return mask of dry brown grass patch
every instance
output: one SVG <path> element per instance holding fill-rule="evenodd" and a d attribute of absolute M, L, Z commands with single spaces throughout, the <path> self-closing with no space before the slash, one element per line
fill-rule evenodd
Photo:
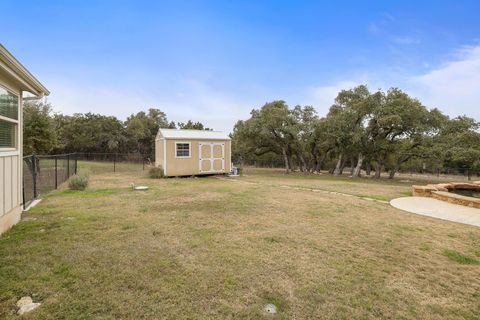
<path fill-rule="evenodd" d="M 476 228 L 424 217 L 402 213 L 386 204 L 332 194 L 280 188 L 275 185 L 276 177 L 248 176 L 234 180 L 210 178 L 153 180 L 124 174 L 92 176 L 91 185 L 84 195 L 56 192 L 28 215 L 38 220 L 24 221 L 0 239 L 0 285 L 0 317 L 13 318 L 15 300 L 26 294 L 36 295 L 43 303 L 29 318 L 74 318 L 135 319 L 148 318 L 185 319 L 189 318 L 246 319 L 272 318 L 263 312 L 264 303 L 274 302 L 279 308 L 278 319 L 347 318 L 407 318 L 412 319 L 473 318 L 480 313 L 480 266 L 459 264 L 442 254 L 447 249 L 473 255 L 480 251 L 480 231 Z M 139 193 L 128 189 L 131 181 L 150 186 L 149 192 Z M 342 191 L 353 192 L 350 183 L 343 182 Z M 295 183 L 309 185 L 312 181 L 295 178 Z M 382 182 L 372 188 L 380 191 Z M 323 188 L 322 181 L 314 182 Z"/>

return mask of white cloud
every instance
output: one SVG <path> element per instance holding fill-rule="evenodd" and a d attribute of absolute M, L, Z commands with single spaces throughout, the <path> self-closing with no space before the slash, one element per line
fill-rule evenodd
<path fill-rule="evenodd" d="M 428 107 L 436 107 L 452 117 L 463 114 L 480 120 L 480 46 L 464 47 L 437 67 L 432 66 L 429 60 L 423 63 L 430 68 L 425 74 L 410 75 L 401 69 L 377 70 L 366 73 L 352 73 L 339 80 L 305 88 L 289 96 L 275 90 L 269 91 L 265 88 L 246 90 L 235 92 L 224 90 L 210 84 L 210 79 L 200 81 L 194 78 L 187 78 L 167 88 L 163 85 L 158 84 L 158 91 L 145 90 L 140 87 L 92 86 L 87 83 L 61 79 L 51 79 L 47 82 L 52 92 L 50 99 L 56 110 L 66 114 L 91 112 L 116 116 L 122 120 L 131 114 L 152 107 L 156 107 L 167 113 L 169 120 L 185 122 L 190 119 L 200 121 L 209 127 L 230 132 L 237 119 L 248 119 L 251 108 L 259 108 L 266 101 L 283 98 L 290 104 L 313 105 L 321 115 L 325 115 L 339 91 L 363 84 L 367 84 L 371 90 L 381 89 L 385 90 L 391 87 L 400 87 L 412 96 L 418 98 Z"/>
<path fill-rule="evenodd" d="M 159 98 L 161 102 L 161 109 L 165 111 L 170 119 L 183 122 L 189 120 L 199 121 L 209 127 L 227 132 L 231 131 L 235 122 L 239 119 L 243 119 L 248 118 L 250 110 L 253 104 L 249 103 L 246 98 L 234 97 L 230 94 L 216 90 L 204 82 L 191 78 L 185 80 L 185 87 L 183 91 L 189 94 L 178 95 L 172 98 L 163 99 Z"/>
<path fill-rule="evenodd" d="M 206 84 L 194 79 L 186 79 L 183 84 L 180 92 L 175 93 L 163 92 L 152 92 L 132 87 L 124 88 L 91 86 L 87 84 L 59 80 L 49 81 L 49 86 L 54 89 L 48 100 L 54 105 L 54 110 L 66 114 L 93 112 L 106 115 L 113 115 L 124 121 L 132 113 L 144 111 L 152 107 L 158 108 L 166 113 L 169 121 L 184 122 L 188 120 L 199 121 L 208 127 L 227 132 L 231 131 L 235 122 L 239 119 L 248 118 L 249 112 L 253 105 L 245 101 L 245 99 L 234 98 L 223 92 L 217 91 Z"/>
<path fill-rule="evenodd" d="M 427 62 L 422 63 L 431 68 L 428 72 L 418 75 L 408 75 L 402 70 L 393 69 L 367 73 L 360 76 L 353 75 L 350 79 L 337 81 L 331 84 L 326 84 L 322 86 L 311 87 L 306 90 L 306 104 L 313 104 L 316 108 L 320 115 L 324 115 L 332 104 L 338 92 L 344 89 L 349 89 L 360 84 L 366 84 L 372 90 L 381 89 L 386 90 L 391 87 L 398 87 L 412 96 L 417 98 L 425 105 L 430 108 L 436 107 L 451 117 L 465 114 L 480 121 L 480 46 L 464 47 L 458 51 L 446 61 L 437 67 L 433 67 Z"/>
<path fill-rule="evenodd" d="M 348 80 L 338 81 L 332 84 L 320 86 L 311 87 L 307 89 L 306 97 L 304 105 L 313 105 L 316 109 L 320 116 L 327 114 L 336 97 L 341 90 L 348 90 L 359 85 L 368 85 L 370 92 L 384 87 L 381 82 L 366 74 L 358 76 L 352 76 L 352 79 Z"/>
<path fill-rule="evenodd" d="M 327 113 L 330 107 L 334 103 L 334 99 L 341 90 L 352 88 L 363 83 L 360 81 L 340 81 L 330 85 L 312 87 L 307 90 L 307 94 L 306 105 L 313 104 L 319 114 L 323 116 Z"/>
<path fill-rule="evenodd" d="M 409 91 L 418 98 L 426 105 L 430 107 L 437 107 L 451 116 L 456 116 L 462 114 L 473 117 L 480 121 L 480 46 L 464 47 L 456 53 L 455 57 L 426 73 L 422 75 L 415 76 L 410 79 L 408 83 Z"/>
<path fill-rule="evenodd" d="M 126 90 L 119 90 L 105 86 L 104 87 L 87 85 L 82 83 L 74 83 L 63 80 L 58 81 L 49 81 L 49 87 L 54 88 L 48 99 L 53 105 L 55 110 L 65 114 L 82 113 L 90 112 L 108 115 L 114 115 L 122 119 L 124 119 L 136 110 L 140 110 L 146 106 L 154 105 L 154 100 L 148 96 L 143 92 L 134 92 Z"/>

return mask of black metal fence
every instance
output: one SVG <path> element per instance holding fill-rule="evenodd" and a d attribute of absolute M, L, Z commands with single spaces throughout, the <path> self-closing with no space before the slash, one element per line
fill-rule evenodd
<path fill-rule="evenodd" d="M 73 154 L 49 155 L 35 155 L 35 154 L 23 157 L 23 200 L 24 208 L 27 206 L 42 193 L 56 189 L 59 185 L 67 180 L 71 176 L 77 172 L 77 163 L 76 154 L 72 153 Z"/>
<path fill-rule="evenodd" d="M 126 154 L 114 153 L 76 153 L 75 155 L 80 169 L 88 171 L 92 173 L 126 172 L 139 171 L 145 170 L 145 167 L 149 165 L 153 162 L 153 157 L 146 155 L 135 153 Z"/>
<path fill-rule="evenodd" d="M 32 202 L 42 194 L 56 189 L 70 177 L 79 171 L 83 171 L 96 174 L 115 172 L 122 172 L 143 171 L 152 161 L 152 157 L 140 154 L 95 153 L 69 153 L 71 154 L 47 155 L 31 155 L 23 157 L 23 202 L 24 208 L 28 207 Z"/>

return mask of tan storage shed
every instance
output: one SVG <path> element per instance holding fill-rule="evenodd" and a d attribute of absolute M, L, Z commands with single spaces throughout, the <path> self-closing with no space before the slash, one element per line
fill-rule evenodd
<path fill-rule="evenodd" d="M 229 136 L 219 131 L 194 130 L 160 129 L 156 137 L 155 156 L 155 166 L 162 167 L 166 176 L 184 176 L 214 174 L 223 174 L 231 171 L 231 140 Z"/>
<path fill-rule="evenodd" d="M 30 98 L 23 98 L 23 92 L 28 92 L 34 95 L 32 98 L 37 99 L 49 94 L 48 90 L 4 47 L 0 43 L 0 234 L 7 230 L 13 225 L 19 222 L 21 216 L 23 197 L 22 189 L 23 173 L 22 144 L 23 134 L 22 136 L 23 125 L 22 104 L 24 100 Z"/>

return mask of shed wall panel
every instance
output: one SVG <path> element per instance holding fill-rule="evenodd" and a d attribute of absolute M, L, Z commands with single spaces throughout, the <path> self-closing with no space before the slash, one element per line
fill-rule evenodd
<path fill-rule="evenodd" d="M 198 174 L 198 167 L 199 157 L 198 142 L 189 140 L 166 140 L 166 160 L 167 174 L 170 176 L 185 176 Z M 178 143 L 186 143 L 191 142 L 190 157 L 186 158 L 176 158 L 175 153 L 175 144 Z"/>
<path fill-rule="evenodd" d="M 222 141 L 216 140 L 202 140 L 174 139 L 170 140 L 166 140 L 166 167 L 168 176 L 182 176 L 195 175 L 199 174 L 199 142 L 225 143 L 224 152 L 224 172 L 228 173 L 231 169 L 231 141 L 229 140 Z M 175 158 L 175 142 L 183 143 L 191 143 L 190 157 L 186 158 Z M 208 156 L 212 155 L 210 145 L 209 148 L 202 148 L 202 152 L 206 154 L 208 149 Z M 156 146 L 163 149 L 163 142 L 161 147 L 157 141 Z M 220 151 L 214 150 L 215 153 L 221 152 L 221 147 Z M 218 168 L 218 164 L 214 167 Z M 221 169 L 221 164 L 219 166 Z"/>

